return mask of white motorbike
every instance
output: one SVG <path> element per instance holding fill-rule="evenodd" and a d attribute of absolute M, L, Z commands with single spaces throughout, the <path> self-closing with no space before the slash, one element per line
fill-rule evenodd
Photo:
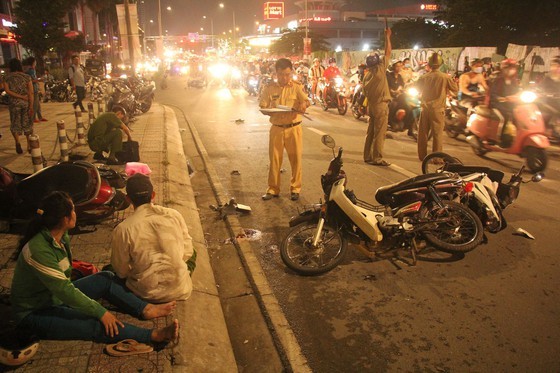
<path fill-rule="evenodd" d="M 373 205 L 358 199 L 354 193 L 346 188 L 347 178 L 342 168 L 342 148 L 339 148 L 338 155 L 331 160 L 328 171 L 320 178 L 324 194 L 325 202 L 308 208 L 290 221 L 291 230 L 283 241 L 280 249 L 283 262 L 291 269 L 301 275 L 314 275 L 328 272 L 334 268 L 344 259 L 348 242 L 356 244 L 367 255 L 371 257 L 398 249 L 409 250 L 414 265 L 421 246 L 417 244 L 417 239 L 424 239 L 436 249 L 452 253 L 464 253 L 474 249 L 483 240 L 483 229 L 481 221 L 471 210 L 459 203 L 450 200 L 452 196 L 461 195 L 468 185 L 456 175 L 445 172 L 427 175 L 422 175 L 380 188 L 376 191 L 375 198 L 381 205 Z M 335 143 L 331 136 L 325 135 L 322 139 L 323 143 L 334 151 Z"/>

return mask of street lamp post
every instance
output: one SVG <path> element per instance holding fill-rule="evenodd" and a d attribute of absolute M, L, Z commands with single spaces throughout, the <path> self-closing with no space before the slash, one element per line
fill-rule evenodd
<path fill-rule="evenodd" d="M 232 41 L 234 54 L 235 56 L 236 52 L 236 27 L 235 12 L 236 11 L 232 10 L 232 16 L 233 30 L 232 28 L 233 43 Z M 223 9 L 225 7 L 224 3 L 220 3 L 219 6 L 219 7 Z"/>
<path fill-rule="evenodd" d="M 213 17 L 210 17 L 211 33 L 211 45 L 213 49 L 214 47 L 214 30 Z M 207 17 L 208 16 L 203 16 L 203 19 L 206 19 Z"/>

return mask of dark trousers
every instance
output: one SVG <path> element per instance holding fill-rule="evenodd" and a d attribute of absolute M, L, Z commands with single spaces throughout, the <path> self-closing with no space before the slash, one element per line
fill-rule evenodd
<path fill-rule="evenodd" d="M 85 91 L 85 87 L 83 86 L 76 86 L 75 88 L 77 97 L 76 102 L 73 103 L 74 110 L 78 105 L 80 107 L 81 111 L 86 111 L 82 103 L 82 101 L 85 97 L 86 92 Z"/>

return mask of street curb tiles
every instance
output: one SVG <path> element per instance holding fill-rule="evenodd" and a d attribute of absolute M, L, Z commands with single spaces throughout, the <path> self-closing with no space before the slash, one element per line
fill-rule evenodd
<path fill-rule="evenodd" d="M 233 240 L 248 271 L 248 276 L 256 290 L 256 294 L 265 312 L 265 316 L 272 325 L 286 357 L 294 372 L 303 373 L 312 372 L 298 342 L 275 296 L 272 291 L 264 272 L 249 243 L 241 240 Z M 203 143 L 196 129 L 185 113 L 183 113 L 190 131 L 203 162 L 211 184 L 219 204 L 224 205 L 229 199 L 220 181 L 217 173 L 211 162 Z M 225 220 L 230 231 L 231 237 L 236 237 L 240 232 L 244 232 L 236 215 L 227 215 Z"/>

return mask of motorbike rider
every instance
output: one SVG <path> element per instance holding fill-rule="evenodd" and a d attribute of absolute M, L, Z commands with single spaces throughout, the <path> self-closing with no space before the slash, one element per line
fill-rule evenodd
<path fill-rule="evenodd" d="M 313 66 L 309 69 L 309 78 L 312 82 L 312 93 L 314 98 L 317 97 L 317 88 L 320 77 L 321 79 L 325 70 L 325 69 L 321 64 L 319 59 L 318 58 L 314 58 L 313 62 Z"/>
<path fill-rule="evenodd" d="M 488 91 L 488 87 L 485 79 L 483 75 L 483 62 L 479 59 L 474 59 L 471 64 L 472 69 L 468 72 L 462 74 L 459 79 L 459 99 L 461 105 L 468 108 L 474 108 L 477 104 L 477 98 L 481 97 L 481 87 L 484 91 Z"/>
<path fill-rule="evenodd" d="M 507 147 L 504 134 L 506 129 L 511 123 L 513 119 L 513 111 L 515 103 L 518 99 L 517 95 L 520 89 L 519 85 L 518 72 L 519 66 L 516 60 L 512 59 L 505 59 L 500 64 L 500 72 L 497 78 L 492 81 L 489 92 L 490 106 L 501 120 L 498 129 L 498 133 L 500 133 L 501 145 Z"/>
<path fill-rule="evenodd" d="M 555 56 L 552 60 L 550 64 L 550 70 L 549 75 L 545 77 L 541 83 L 539 88 L 543 91 L 547 93 L 552 94 L 556 96 L 560 96 L 560 56 Z"/>
<path fill-rule="evenodd" d="M 341 73 L 339 69 L 336 64 L 336 60 L 334 57 L 330 57 L 328 63 L 329 61 L 329 66 L 324 70 L 323 75 L 327 84 L 333 80 L 338 76 L 341 76 Z M 325 89 L 323 91 L 323 99 L 325 103 L 327 100 L 328 94 L 330 89 L 333 89 L 328 84 Z"/>
<path fill-rule="evenodd" d="M 406 57 L 408 58 L 403 59 L 402 64 L 403 65 L 400 71 L 400 74 L 402 77 L 405 85 L 409 83 L 413 80 L 414 74 L 411 63 L 410 58 Z"/>
<path fill-rule="evenodd" d="M 440 66 L 444 63 L 442 58 L 439 54 L 435 53 L 430 56 L 428 63 L 431 71 L 425 74 L 419 78 L 416 84 L 422 97 L 421 112 L 419 120 L 418 141 L 418 156 L 421 161 L 426 157 L 428 144 L 428 133 L 431 132 L 433 136 L 432 152 L 441 152 L 443 147 L 443 134 L 445 122 L 444 117 L 446 105 L 446 99 L 448 94 L 457 95 L 458 87 L 451 77 L 439 70 Z"/>
<path fill-rule="evenodd" d="M 406 102 L 406 95 L 403 93 L 405 84 L 404 80 L 401 73 L 404 64 L 400 61 L 396 61 L 391 65 L 391 70 L 387 72 L 387 80 L 392 100 L 389 105 L 389 122 L 396 120 L 404 120 L 405 126 L 408 130 L 408 136 L 415 138 L 412 126 L 413 119 L 413 115 Z M 397 119 L 396 116 L 399 109 L 405 110 L 405 117 Z"/>

